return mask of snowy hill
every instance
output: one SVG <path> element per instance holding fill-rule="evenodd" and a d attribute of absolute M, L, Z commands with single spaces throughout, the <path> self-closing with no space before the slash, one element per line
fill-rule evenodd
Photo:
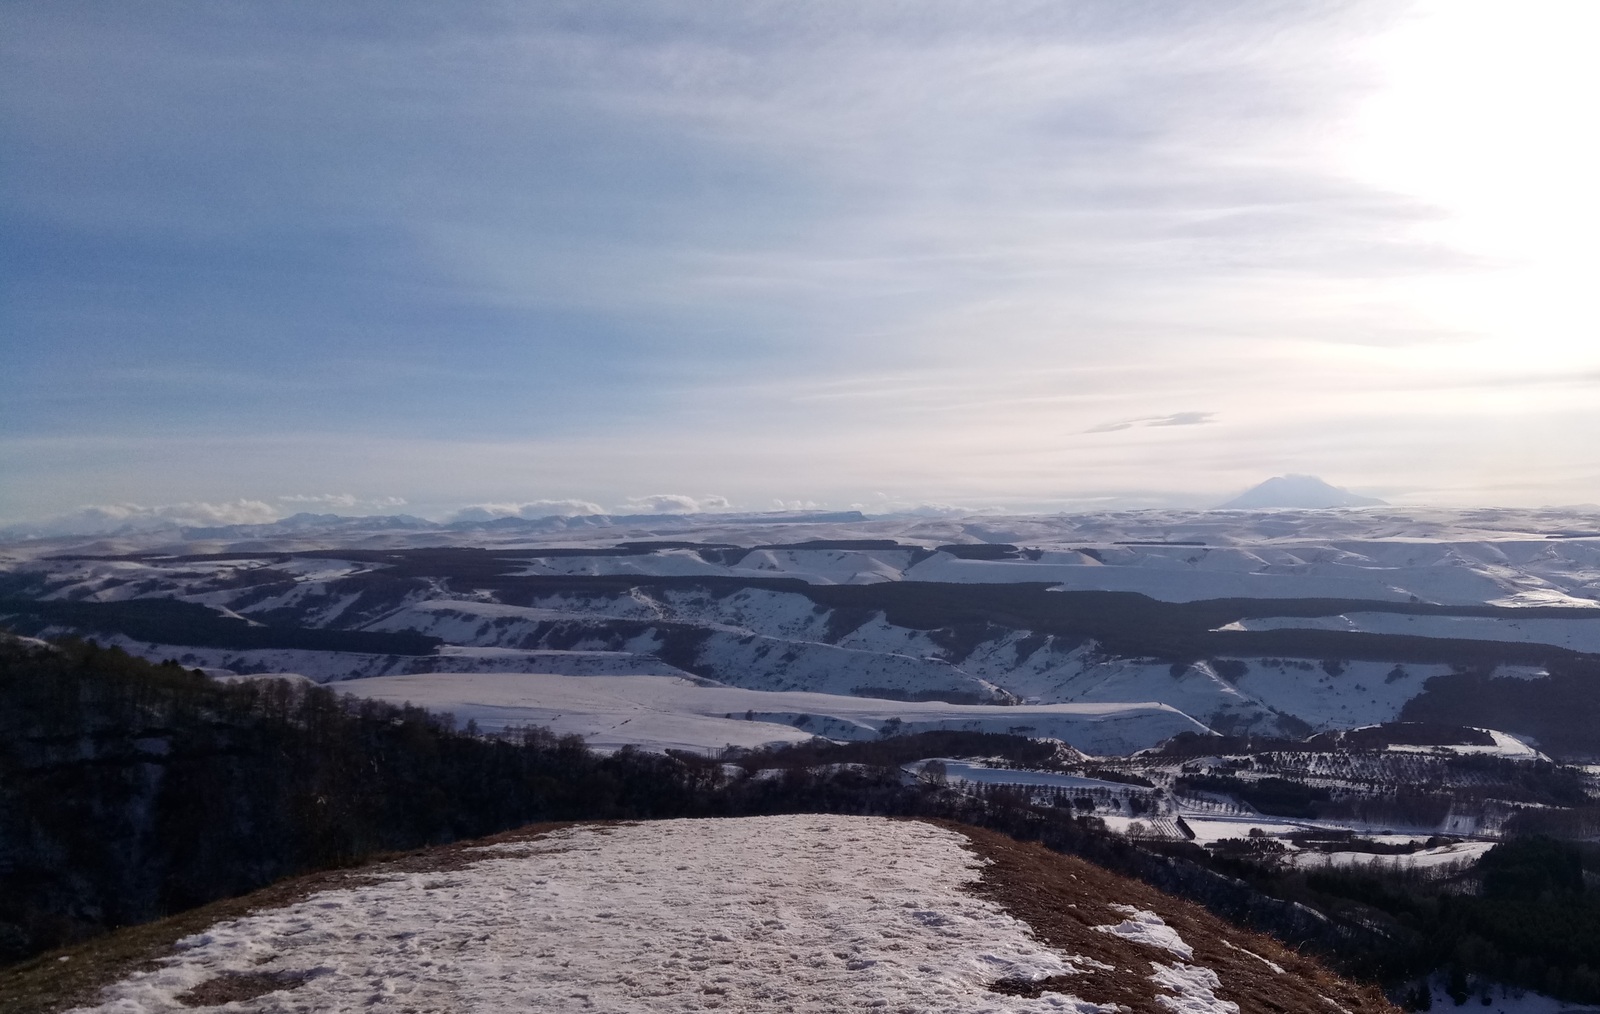
<path fill-rule="evenodd" d="M 1223 505 L 1218 509 L 1260 509 L 1277 508 L 1320 509 L 1377 506 L 1386 504 L 1382 500 L 1358 495 L 1331 485 L 1314 476 L 1302 475 L 1287 475 L 1270 478 Z"/>
<path fill-rule="evenodd" d="M 524 831 L 417 855 L 373 869 L 312 878 L 300 893 L 278 889 L 264 908 L 242 899 L 221 919 L 182 939 L 166 953 L 132 953 L 88 1011 L 171 1011 L 230 1003 L 255 1011 L 378 1009 L 489 1011 L 832 1011 L 845 1006 L 884 1010 L 1030 1012 L 1182 1011 L 1191 1014 L 1374 1012 L 1393 1010 L 1377 993 L 1347 983 L 1271 941 L 1230 927 L 1200 909 L 1076 860 L 970 828 L 880 818 L 804 815 L 720 820 L 681 820 Z"/>

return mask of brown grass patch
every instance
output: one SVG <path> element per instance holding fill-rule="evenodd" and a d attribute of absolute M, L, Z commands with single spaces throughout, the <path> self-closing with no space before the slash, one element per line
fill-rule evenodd
<path fill-rule="evenodd" d="M 174 943 L 220 922 L 242 918 L 255 912 L 285 907 L 318 893 L 370 884 L 387 875 L 407 873 L 447 873 L 463 869 L 481 861 L 504 857 L 505 853 L 475 851 L 487 846 L 533 841 L 567 827 L 615 822 L 550 822 L 536 824 L 490 836 L 405 853 L 381 855 L 357 867 L 319 872 L 290 878 L 240 897 L 221 900 L 160 920 L 125 928 L 0 969 L 0 1014 L 51 1014 L 95 1002 L 101 990 L 134 972 L 158 967 L 159 959 L 174 953 Z"/>
<path fill-rule="evenodd" d="M 309 979 L 309 972 L 228 972 L 201 983 L 189 991 L 176 997 L 179 1003 L 188 1007 L 206 1007 L 246 1001 L 277 991 L 297 988 Z"/>
<path fill-rule="evenodd" d="M 1065 992 L 1091 1002 L 1120 1004 L 1139 1014 L 1171 1014 L 1155 1000 L 1159 992 L 1150 978 L 1152 960 L 1165 964 L 1181 960 L 1171 952 L 1092 929 L 1124 921 L 1126 915 L 1111 908 L 1112 903 L 1130 905 L 1155 913 L 1178 932 L 1195 953 L 1190 963 L 1214 969 L 1222 983 L 1216 995 L 1239 1005 L 1241 1014 L 1337 1014 L 1330 1001 L 1352 1014 L 1394 1014 L 1396 1010 L 1377 989 L 1342 979 L 1311 958 L 1298 954 L 1269 937 L 1231 925 L 1196 905 L 1073 857 L 1053 852 L 1036 843 L 1021 843 L 999 833 L 946 821 L 932 822 L 968 837 L 974 852 L 989 861 L 973 892 L 997 903 L 1028 924 L 1039 939 L 1062 952 L 1115 966 L 1111 972 L 1089 966 L 1084 973 L 1035 982 L 1005 981 L 994 985 L 995 991 L 1034 997 L 1047 990 Z M 1283 967 L 1281 974 L 1269 967 L 1268 961 Z"/>

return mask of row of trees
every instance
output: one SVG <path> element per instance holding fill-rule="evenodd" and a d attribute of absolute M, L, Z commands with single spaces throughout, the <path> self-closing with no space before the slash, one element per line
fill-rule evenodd
<path fill-rule="evenodd" d="M 420 709 L 346 701 L 321 687 L 275 680 L 223 685 L 172 664 L 156 665 L 88 643 L 68 643 L 48 650 L 12 641 L 0 645 L 0 958 L 22 957 L 106 928 L 138 922 L 248 890 L 297 872 L 352 863 L 377 851 L 403 849 L 481 835 L 542 819 L 664 817 L 709 810 L 721 768 L 631 751 L 596 756 L 575 738 L 559 739 L 540 729 L 498 741 L 462 734 Z"/>

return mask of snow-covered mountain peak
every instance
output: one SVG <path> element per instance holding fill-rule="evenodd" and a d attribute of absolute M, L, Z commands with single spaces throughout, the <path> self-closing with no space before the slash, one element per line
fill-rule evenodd
<path fill-rule="evenodd" d="M 1332 485 L 1315 476 L 1291 474 L 1268 479 L 1237 497 L 1221 505 L 1218 509 L 1326 509 L 1385 505 L 1385 501 L 1359 495 Z"/>

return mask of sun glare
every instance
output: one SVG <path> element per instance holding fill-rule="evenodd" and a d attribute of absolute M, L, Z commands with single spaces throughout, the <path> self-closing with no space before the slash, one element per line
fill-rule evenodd
<path fill-rule="evenodd" d="M 1383 187 L 1415 196 L 1437 209 L 1438 217 L 1419 227 L 1419 235 L 1475 261 L 1479 269 L 1413 281 L 1412 305 L 1441 323 L 1488 342 L 1488 358 L 1503 364 L 1544 357 L 1548 365 L 1582 365 L 1600 359 L 1592 281 L 1600 260 L 1594 240 L 1600 225 L 1600 203 L 1594 181 L 1600 178 L 1600 148 L 1596 128 L 1600 111 L 1600 67 L 1591 50 L 1600 22 L 1600 5 L 1562 0 L 1522 5 L 1434 0 L 1373 45 L 1383 84 L 1361 111 L 1354 143 L 1347 149 L 1357 175 Z"/>

